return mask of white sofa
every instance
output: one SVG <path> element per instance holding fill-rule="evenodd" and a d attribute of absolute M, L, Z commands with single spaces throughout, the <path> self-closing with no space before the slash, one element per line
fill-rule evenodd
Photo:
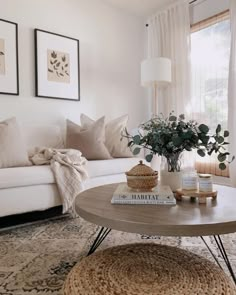
<path fill-rule="evenodd" d="M 48 165 L 40 166 L 17 167 L 0 169 L 0 217 L 4 217 L 12 215 L 35 211 L 45 210 L 62 204 L 52 171 Z M 105 160 L 98 160 L 88 161 L 87 167 L 89 178 L 84 183 L 85 189 L 109 183 L 125 181 L 125 174 L 124 172 L 129 170 L 138 163 L 139 158 L 120 158 Z M 59 126 L 46 126 L 22 126 L 23 134 L 28 147 L 28 152 L 31 153 L 32 148 L 37 146 L 46 147 L 63 148 L 63 132 Z"/>

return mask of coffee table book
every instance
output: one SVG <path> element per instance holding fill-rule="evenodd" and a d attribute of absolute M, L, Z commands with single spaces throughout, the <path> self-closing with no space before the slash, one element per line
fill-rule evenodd
<path fill-rule="evenodd" d="M 168 205 L 174 205 L 176 204 L 176 200 L 173 193 L 170 188 L 169 186 L 163 186 L 159 185 L 155 187 L 152 191 L 135 191 L 128 187 L 126 183 L 123 183 L 118 185 L 115 191 L 111 200 L 112 205 L 113 204 L 147 204 Z"/>

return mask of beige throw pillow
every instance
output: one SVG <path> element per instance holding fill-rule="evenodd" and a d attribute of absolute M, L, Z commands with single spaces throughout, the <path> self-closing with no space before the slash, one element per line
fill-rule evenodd
<path fill-rule="evenodd" d="M 16 121 L 16 118 L 13 118 L 0 122 L 0 168 L 5 168 L 21 166 L 27 166 L 31 165 L 28 159 L 27 148 L 22 136 L 21 135 L 21 131 Z"/>
<path fill-rule="evenodd" d="M 128 120 L 128 115 L 124 115 L 108 122 L 106 125 L 105 130 L 105 144 L 108 150 L 112 157 L 116 158 L 125 157 L 132 157 L 133 155 L 129 147 L 128 146 L 128 139 L 121 136 L 122 132 L 125 128 L 126 128 Z M 93 120 L 84 114 L 81 114 L 80 118 L 82 127 L 87 128 L 93 124 L 94 124 L 94 120 Z"/>
<path fill-rule="evenodd" d="M 98 120 L 85 129 L 67 119 L 67 130 L 66 143 L 66 147 L 80 150 L 85 158 L 89 160 L 95 160 L 110 159 L 111 157 L 109 152 L 104 143 L 105 139 L 105 117 Z"/>

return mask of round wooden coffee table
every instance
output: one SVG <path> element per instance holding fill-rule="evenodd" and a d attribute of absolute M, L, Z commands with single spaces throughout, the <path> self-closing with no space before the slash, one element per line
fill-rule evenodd
<path fill-rule="evenodd" d="M 151 235 L 174 236 L 200 236 L 217 262 L 218 263 L 217 259 L 213 254 L 211 250 L 204 240 L 203 236 L 214 236 L 217 245 L 236 284 L 236 279 L 225 250 L 220 235 L 230 233 L 236 232 L 236 188 L 221 186 L 214 187 L 218 192 L 217 200 L 213 201 L 209 199 L 206 204 L 200 204 L 196 202 L 190 202 L 189 199 L 183 199 L 174 206 L 166 205 L 118 205 L 111 204 L 111 198 L 118 184 L 110 184 L 89 189 L 79 194 L 77 198 L 75 207 L 78 214 L 86 220 L 102 227 L 88 254 L 92 254 L 105 238 L 111 229 L 127 232 Z"/>

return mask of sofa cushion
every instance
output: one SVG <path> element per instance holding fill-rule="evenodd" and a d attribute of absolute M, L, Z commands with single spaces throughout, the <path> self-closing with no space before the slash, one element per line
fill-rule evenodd
<path fill-rule="evenodd" d="M 0 169 L 0 189 L 16 187 L 25 186 L 39 185 L 44 184 L 51 184 L 55 183 L 55 179 L 53 174 L 49 165 L 43 165 L 41 166 L 19 167 Z M 90 178 L 92 178 L 109 175 L 115 175 L 124 173 L 129 170 L 134 166 L 138 164 L 140 159 L 138 158 L 118 158 L 120 159 L 98 160 L 92 160 L 87 162 L 87 170 Z"/>
<path fill-rule="evenodd" d="M 66 143 L 66 147 L 80 150 L 85 158 L 89 160 L 100 160 L 107 159 L 111 158 L 111 157 L 105 145 L 105 117 L 102 117 L 86 129 L 84 129 L 80 126 L 74 123 L 67 119 L 67 128 Z"/>
<path fill-rule="evenodd" d="M 28 158 L 27 150 L 25 142 L 23 137 L 21 133 L 21 130 L 15 118 L 11 118 L 4 121 L 0 122 L 0 168 L 4 168 L 22 166 L 26 166 L 30 165 Z"/>
<path fill-rule="evenodd" d="M 107 123 L 105 127 L 105 144 L 108 150 L 112 157 L 116 158 L 131 157 L 133 156 L 132 152 L 128 146 L 128 139 L 124 137 L 122 139 L 122 133 L 125 129 L 127 126 L 128 119 L 128 115 L 124 115 L 122 116 L 114 119 L 108 122 Z M 90 118 L 86 115 L 82 113 L 80 117 L 81 123 L 83 128 L 89 128 L 95 121 Z"/>
<path fill-rule="evenodd" d="M 52 172 L 50 166 L 46 165 L 41 166 L 18 167 L 11 168 L 1 169 L 0 170 L 0 189 L 8 188 L 12 187 L 25 186 L 35 185 L 46 184 L 50 184 L 55 183 L 55 180 Z"/>

